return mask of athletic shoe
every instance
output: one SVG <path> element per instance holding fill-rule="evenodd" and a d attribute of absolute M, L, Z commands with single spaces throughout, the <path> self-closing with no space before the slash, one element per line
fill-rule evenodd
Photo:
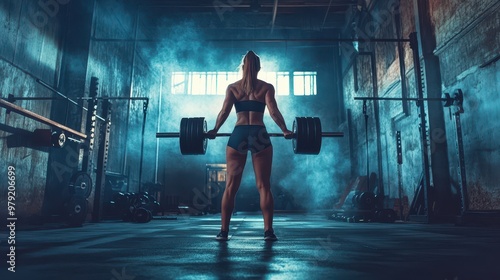
<path fill-rule="evenodd" d="M 264 236 L 264 240 L 267 241 L 276 241 L 278 240 L 273 230 L 269 230 L 265 232 Z"/>
<path fill-rule="evenodd" d="M 226 231 L 220 231 L 220 233 L 216 236 L 216 240 L 221 241 L 227 241 L 228 239 L 228 232 Z"/>

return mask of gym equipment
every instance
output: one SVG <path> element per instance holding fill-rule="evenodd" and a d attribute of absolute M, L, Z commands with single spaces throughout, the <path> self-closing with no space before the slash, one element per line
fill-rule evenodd
<path fill-rule="evenodd" d="M 33 141 L 36 145 L 46 147 L 51 147 L 60 148 L 64 147 L 66 140 L 66 135 L 61 131 L 53 131 L 50 129 L 35 129 L 33 133 Z"/>
<path fill-rule="evenodd" d="M 396 219 L 396 212 L 392 209 L 382 209 L 378 211 L 376 211 L 375 216 L 375 220 L 379 222 L 386 223 L 394 223 Z"/>
<path fill-rule="evenodd" d="M 133 221 L 137 223 L 147 223 L 151 221 L 152 219 L 152 213 L 148 210 L 144 208 L 140 207 L 141 208 L 134 209 L 133 214 Z"/>
<path fill-rule="evenodd" d="M 92 215 L 92 222 L 99 222 L 102 217 L 103 201 L 105 185 L 105 175 L 107 164 L 108 159 L 108 155 L 111 127 L 111 118 L 112 106 L 109 101 L 104 101 L 101 110 L 106 119 L 106 123 L 100 127 L 99 137 L 99 141 L 97 159 L 96 182 L 95 187 L 93 208 Z"/>
<path fill-rule="evenodd" d="M 70 128 L 59 123 L 42 116 L 26 109 L 11 103 L 3 99 L 0 99 L 0 107 L 5 107 L 10 113 L 10 111 L 32 119 L 45 124 L 59 129 L 70 134 L 77 136 L 82 139 L 87 139 L 87 135 Z"/>
<path fill-rule="evenodd" d="M 299 154 L 319 154 L 323 137 L 344 137 L 344 132 L 322 132 L 320 119 L 316 117 L 296 117 L 293 124 L 292 129 L 293 134 L 292 139 L 292 145 L 294 153 Z M 180 132 L 158 132 L 156 135 L 157 138 L 179 138 L 181 154 L 186 155 L 196 155 L 205 154 L 208 141 L 206 120 L 202 117 L 196 117 L 194 118 L 182 118 L 180 126 Z M 283 137 L 283 133 L 268 133 L 269 137 Z M 216 137 L 227 137 L 231 135 L 230 133 L 217 133 Z"/>
<path fill-rule="evenodd" d="M 92 180 L 90 176 L 85 172 L 77 172 L 72 176 L 70 180 L 69 187 L 72 188 L 75 194 L 78 195 L 88 198 L 90 195 L 92 191 Z"/>
<path fill-rule="evenodd" d="M 372 192 L 363 192 L 357 196 L 356 199 L 356 204 L 358 208 L 358 209 L 365 210 L 373 210 L 375 207 L 376 201 L 375 194 Z"/>
<path fill-rule="evenodd" d="M 443 102 L 443 107 L 447 107 L 456 106 L 463 109 L 463 93 L 461 90 L 457 90 L 453 95 L 453 97 L 448 93 L 444 93 L 444 96 L 441 98 L 414 98 L 406 97 L 408 98 L 390 97 L 354 97 L 354 100 L 361 100 L 366 101 L 370 100 L 381 101 L 416 101 L 417 105 L 423 101 L 439 101 Z"/>
<path fill-rule="evenodd" d="M 67 224 L 72 227 L 77 227 L 82 226 L 86 218 L 88 210 L 88 200 L 83 196 L 74 194 L 71 198 L 65 205 L 66 211 L 66 216 Z"/>
<path fill-rule="evenodd" d="M 146 223 L 152 220 L 153 216 L 153 213 L 156 213 L 160 211 L 160 205 L 155 198 L 146 192 L 132 193 L 125 193 L 119 192 L 114 195 L 114 200 L 112 204 L 116 207 L 116 213 L 120 216 L 123 221 L 129 222 Z"/>

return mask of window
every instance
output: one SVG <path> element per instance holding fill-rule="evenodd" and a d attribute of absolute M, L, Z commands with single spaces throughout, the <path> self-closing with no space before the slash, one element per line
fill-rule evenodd
<path fill-rule="evenodd" d="M 316 95 L 316 72 L 293 72 L 293 79 L 294 95 Z"/>
<path fill-rule="evenodd" d="M 227 85 L 239 79 L 241 74 L 237 72 L 172 72 L 172 81 L 171 94 L 180 95 L 225 95 Z M 259 72 L 259 78 L 274 85 L 275 89 L 277 95 L 298 95 L 305 96 L 317 94 L 316 83 L 317 72 L 285 72 Z"/>

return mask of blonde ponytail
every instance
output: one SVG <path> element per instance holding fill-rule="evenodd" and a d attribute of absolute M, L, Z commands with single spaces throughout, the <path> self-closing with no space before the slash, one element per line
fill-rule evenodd
<path fill-rule="evenodd" d="M 260 69 L 260 58 L 252 51 L 248 51 L 246 55 L 244 56 L 243 60 L 242 71 L 243 69 L 242 86 L 243 91 L 247 96 L 253 91 L 257 81 L 257 74 Z"/>

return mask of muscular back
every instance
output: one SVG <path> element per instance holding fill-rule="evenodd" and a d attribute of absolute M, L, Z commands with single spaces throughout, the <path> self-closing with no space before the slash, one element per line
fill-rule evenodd
<path fill-rule="evenodd" d="M 274 100 L 274 86 L 261 80 L 257 80 L 257 82 L 253 92 L 247 95 L 242 91 L 241 80 L 229 85 L 228 89 L 234 97 L 234 102 L 249 100 L 253 100 L 267 104 L 269 111 L 273 105 L 268 102 L 270 98 Z M 264 125 L 263 118 L 263 113 L 250 111 L 245 111 L 237 113 L 237 120 L 236 125 Z"/>

